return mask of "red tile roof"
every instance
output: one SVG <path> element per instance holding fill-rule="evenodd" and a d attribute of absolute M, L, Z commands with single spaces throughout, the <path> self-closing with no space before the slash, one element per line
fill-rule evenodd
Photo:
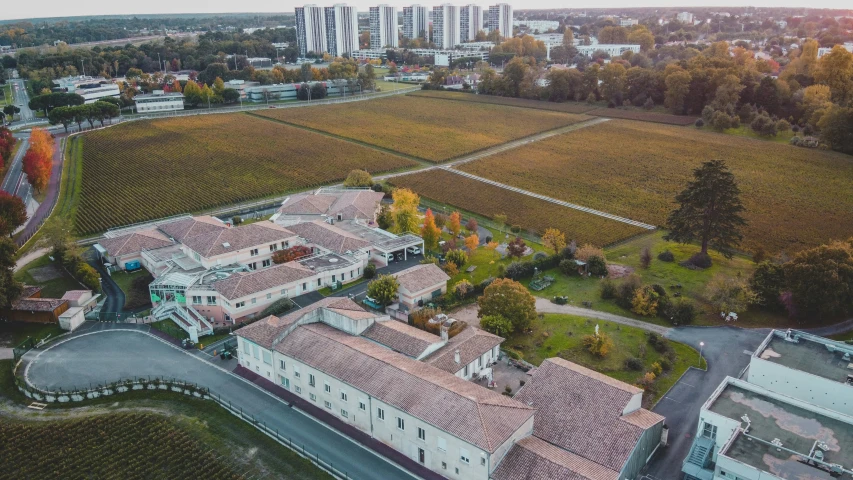
<path fill-rule="evenodd" d="M 226 278 L 212 283 L 212 287 L 226 299 L 233 300 L 274 288 L 281 288 L 290 283 L 314 276 L 315 272 L 295 261 L 277 265 L 250 272 L 238 272 Z"/>
<path fill-rule="evenodd" d="M 186 237 L 182 240 L 183 244 L 204 257 L 212 257 L 253 247 L 266 248 L 268 244 L 278 243 L 295 236 L 293 232 L 271 222 L 259 222 L 243 226 L 215 230 L 204 234 Z"/>
<path fill-rule="evenodd" d="M 512 447 L 494 471 L 491 478 L 495 480 L 618 480 L 619 472 L 600 465 L 567 451 L 550 444 L 534 436 L 530 436 L 520 440 Z"/>
<path fill-rule="evenodd" d="M 503 338 L 470 325 L 450 339 L 447 344 L 424 359 L 424 361 L 442 370 L 452 373 L 458 372 L 473 361 L 504 341 Z M 456 349 L 460 354 L 460 362 L 456 364 L 455 357 Z"/>
<path fill-rule="evenodd" d="M 432 263 L 427 263 L 414 266 L 394 274 L 401 288 L 405 288 L 408 292 L 418 292 L 430 288 L 435 288 L 438 286 L 445 286 L 450 277 L 439 267 Z"/>
<path fill-rule="evenodd" d="M 399 321 L 393 320 L 376 322 L 363 332 L 362 336 L 372 340 L 396 351 L 413 358 L 418 359 L 430 346 L 442 342 L 441 337 L 408 325 Z"/>
<path fill-rule="evenodd" d="M 48 298 L 22 298 L 12 303 L 12 310 L 38 312 L 52 312 L 63 305 L 68 303 L 68 300 Z"/>
<path fill-rule="evenodd" d="M 288 227 L 292 231 L 309 242 L 320 246 L 326 249 L 339 254 L 343 254 L 349 251 L 353 252 L 362 248 L 370 246 L 370 242 L 359 237 L 351 233 L 320 220 L 292 225 Z"/>
<path fill-rule="evenodd" d="M 145 249 L 154 249 L 163 247 L 174 244 L 171 240 L 158 230 L 141 230 L 126 234 L 121 236 L 101 239 L 97 242 L 112 256 L 121 256 L 138 253 Z"/>

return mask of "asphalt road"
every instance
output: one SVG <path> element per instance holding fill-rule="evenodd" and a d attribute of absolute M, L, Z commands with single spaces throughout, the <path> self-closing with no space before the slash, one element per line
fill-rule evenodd
<path fill-rule="evenodd" d="M 22 159 L 25 154 L 28 147 L 28 139 L 25 138 L 20 139 L 21 145 L 12 161 L 12 162 L 2 183 L 2 190 L 13 195 L 18 191 L 18 187 L 21 182 L 22 174 Z"/>
<path fill-rule="evenodd" d="M 14 104 L 20 108 L 20 122 L 25 123 L 35 121 L 36 117 L 33 111 L 28 107 L 29 97 L 26 89 L 24 80 L 20 79 L 13 79 L 8 82 L 12 84 L 12 95 L 14 100 Z"/>
<path fill-rule="evenodd" d="M 103 383 L 136 376 L 164 376 L 199 383 L 254 417 L 306 449 L 355 479 L 376 480 L 392 479 L 413 480 L 417 478 L 310 417 L 293 408 L 249 382 L 198 357 L 201 353 L 192 354 L 139 331 L 123 330 L 90 330 L 40 351 L 33 350 L 25 356 L 28 363 L 25 371 L 29 382 L 38 388 L 47 389 L 87 387 L 89 383 Z M 86 324 L 96 328 L 98 324 Z"/>

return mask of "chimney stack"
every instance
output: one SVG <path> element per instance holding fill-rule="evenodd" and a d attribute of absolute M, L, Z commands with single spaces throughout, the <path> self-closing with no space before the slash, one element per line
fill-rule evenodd
<path fill-rule="evenodd" d="M 443 342 L 447 342 L 449 339 L 449 326 L 445 323 L 447 322 L 442 322 L 440 326 L 440 337 Z"/>
<path fill-rule="evenodd" d="M 458 349 L 456 349 L 454 353 L 454 359 L 455 363 L 459 364 L 460 362 L 460 353 Z"/>

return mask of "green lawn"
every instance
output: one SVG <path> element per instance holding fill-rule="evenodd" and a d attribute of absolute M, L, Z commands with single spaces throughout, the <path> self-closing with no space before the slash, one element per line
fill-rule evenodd
<path fill-rule="evenodd" d="M 57 262 L 52 262 L 47 254 L 46 255 L 30 263 L 14 274 L 15 279 L 28 285 L 33 285 L 42 287 L 41 297 L 46 298 L 60 298 L 69 290 L 77 290 L 85 288 L 66 272 L 64 268 Z M 42 281 L 36 280 L 30 272 L 52 265 L 55 267 L 55 273 L 58 277 Z"/>
<path fill-rule="evenodd" d="M 149 324 L 149 326 L 153 328 L 161 331 L 179 340 L 188 339 L 190 335 L 185 331 L 179 327 L 171 320 L 168 319 L 155 322 Z"/>
<path fill-rule="evenodd" d="M 20 322 L 0 322 L 0 346 L 14 347 L 19 345 L 30 336 L 37 341 L 47 338 L 53 338 L 65 332 L 56 324 L 51 324 Z"/>
<path fill-rule="evenodd" d="M 381 90 L 382 92 L 386 92 L 416 87 L 418 86 L 410 83 L 392 82 L 381 80 L 376 80 L 375 83 L 377 88 Z"/>
<path fill-rule="evenodd" d="M 142 308 L 151 305 L 147 284 L 154 280 L 148 271 L 142 269 L 135 272 L 129 273 L 122 271 L 112 272 L 111 277 L 119 287 L 125 294 L 125 303 L 124 308 L 131 309 Z M 137 288 L 133 288 L 133 281 L 139 278 L 149 279 L 147 281 L 137 282 Z M 144 283 L 145 288 L 141 288 Z"/>
<path fill-rule="evenodd" d="M 635 383 L 638 378 L 651 369 L 652 364 L 661 360 L 662 356 L 648 342 L 648 334 L 643 330 L 614 323 L 569 315 L 547 314 L 541 316 L 532 324 L 532 332 L 512 334 L 503 345 L 517 351 L 529 362 L 538 365 L 545 359 L 558 356 L 630 384 Z M 675 362 L 671 371 L 663 374 L 657 378 L 649 394 L 650 403 L 656 402 L 677 380 L 689 366 L 700 367 L 699 352 L 686 345 L 674 342 L 669 342 L 675 351 Z M 582 341 L 584 336 L 594 334 L 596 323 L 601 331 L 610 336 L 614 346 L 607 356 L 603 358 L 595 357 L 584 348 Z M 632 357 L 640 359 L 645 367 L 640 370 L 629 370 L 625 368 L 625 360 Z M 705 367 L 704 359 L 701 368 Z"/>
<path fill-rule="evenodd" d="M 737 128 L 727 129 L 722 132 L 726 134 L 760 140 L 769 141 L 785 144 L 789 144 L 791 139 L 795 134 L 790 130 L 783 132 L 779 132 L 776 136 L 768 137 L 759 135 L 750 128 L 749 125 L 742 125 Z M 711 127 L 706 125 L 703 129 L 709 131 L 718 132 Z"/>

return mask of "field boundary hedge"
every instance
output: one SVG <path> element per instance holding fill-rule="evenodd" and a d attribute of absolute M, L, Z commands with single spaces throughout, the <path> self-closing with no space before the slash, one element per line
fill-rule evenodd
<path fill-rule="evenodd" d="M 589 115 L 602 117 L 623 119 L 657 123 L 679 126 L 685 126 L 694 124 L 698 117 L 690 116 L 685 116 L 633 110 L 626 110 L 615 108 L 598 108 L 586 113 Z"/>
<path fill-rule="evenodd" d="M 452 101 L 459 101 L 490 104 L 559 112 L 573 114 L 585 114 L 590 111 L 597 109 L 597 105 L 590 105 L 577 102 L 554 102 L 512 97 L 505 97 L 481 94 L 455 92 L 447 91 L 421 91 L 409 92 L 406 96 L 412 96 L 430 98 Z"/>

